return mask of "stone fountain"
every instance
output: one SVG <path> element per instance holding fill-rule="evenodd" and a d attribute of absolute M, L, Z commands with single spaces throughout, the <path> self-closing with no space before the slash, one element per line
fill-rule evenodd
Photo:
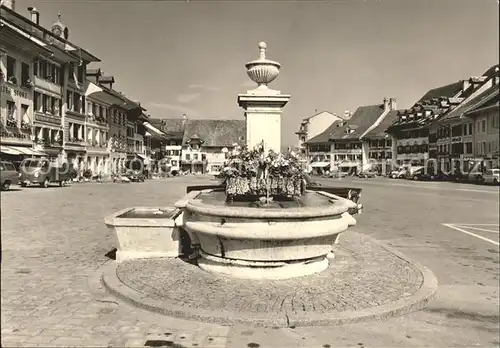
<path fill-rule="evenodd" d="M 235 277 L 261 279 L 285 279 L 320 272 L 328 267 L 328 255 L 331 256 L 332 246 L 339 234 L 357 223 L 350 213 L 358 208 L 357 203 L 344 197 L 318 189 L 312 190 L 308 189 L 299 197 L 274 197 L 273 201 L 264 208 L 256 207 L 253 199 L 228 201 L 223 187 L 190 187 L 188 195 L 175 204 L 182 212 L 178 223 L 189 235 L 192 244 L 199 252 L 198 266 L 206 271 L 221 273 Z M 283 108 L 290 99 L 290 95 L 283 95 L 279 91 L 270 89 L 267 85 L 278 77 L 281 64 L 266 58 L 266 43 L 259 43 L 260 58 L 246 64 L 248 76 L 257 84 L 256 88 L 238 96 L 238 103 L 245 111 L 247 135 L 247 147 L 252 148 L 263 143 L 267 149 L 279 152 L 281 147 L 281 116 Z"/>

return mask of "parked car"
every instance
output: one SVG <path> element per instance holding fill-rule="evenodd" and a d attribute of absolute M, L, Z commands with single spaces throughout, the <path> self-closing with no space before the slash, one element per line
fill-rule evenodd
<path fill-rule="evenodd" d="M 145 177 L 141 172 L 137 171 L 128 171 L 124 176 L 130 180 L 132 182 L 143 182 L 145 181 Z"/>
<path fill-rule="evenodd" d="M 11 162 L 5 161 L 1 161 L 0 164 L 0 180 L 1 190 L 2 190 L 6 191 L 10 189 L 11 185 L 17 185 L 19 181 L 19 174 L 15 167 Z"/>
<path fill-rule="evenodd" d="M 328 174 L 329 179 L 330 178 L 343 178 L 347 176 L 348 174 L 347 172 L 339 171 L 333 171 Z"/>
<path fill-rule="evenodd" d="M 26 159 L 21 162 L 19 169 L 20 173 L 19 180 L 21 186 L 26 187 L 33 184 L 47 188 L 52 183 L 57 183 L 60 187 L 64 186 L 70 182 L 71 178 L 70 168 L 69 168 L 67 163 L 60 164 L 53 162 L 46 158 L 32 158 L 30 159 Z"/>
<path fill-rule="evenodd" d="M 407 168 L 403 168 L 395 170 L 390 173 L 390 178 L 396 179 L 405 178 L 407 174 L 408 171 Z"/>
<path fill-rule="evenodd" d="M 358 175 L 358 177 L 363 178 L 373 178 L 377 176 L 378 174 L 378 172 L 372 170 L 369 170 L 365 171 L 361 171 Z"/>
<path fill-rule="evenodd" d="M 500 181 L 500 169 L 490 169 L 486 171 L 483 177 L 483 181 L 485 184 L 489 184 L 498 185 Z"/>
<path fill-rule="evenodd" d="M 482 184 L 484 182 L 483 177 L 483 172 L 474 169 L 470 171 L 464 179 L 465 179 L 470 182 Z"/>

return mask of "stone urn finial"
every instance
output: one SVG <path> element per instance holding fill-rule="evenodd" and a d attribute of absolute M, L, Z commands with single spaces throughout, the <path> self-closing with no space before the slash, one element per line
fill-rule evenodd
<path fill-rule="evenodd" d="M 280 67 L 281 67 L 280 63 L 266 59 L 266 54 L 267 44 L 264 42 L 260 42 L 258 45 L 260 53 L 259 59 L 250 62 L 245 65 L 247 69 L 247 73 L 251 80 L 258 84 L 258 89 L 268 89 L 267 85 L 278 77 Z"/>

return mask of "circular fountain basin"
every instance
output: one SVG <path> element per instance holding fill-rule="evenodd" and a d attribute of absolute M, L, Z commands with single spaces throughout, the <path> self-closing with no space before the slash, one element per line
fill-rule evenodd
<path fill-rule="evenodd" d="M 306 191 L 303 196 L 290 198 L 274 198 L 273 202 L 266 206 L 256 207 L 255 198 L 242 200 L 235 199 L 232 203 L 226 203 L 226 196 L 223 190 L 192 191 L 187 197 L 175 205 L 185 211 L 183 227 L 189 234 L 193 243 L 199 245 L 200 252 L 199 267 L 207 271 L 220 273 L 239 278 L 268 279 L 284 279 L 316 273 L 328 268 L 327 254 L 331 253 L 333 244 L 340 233 L 357 222 L 347 211 L 357 206 L 354 202 L 326 192 Z"/>

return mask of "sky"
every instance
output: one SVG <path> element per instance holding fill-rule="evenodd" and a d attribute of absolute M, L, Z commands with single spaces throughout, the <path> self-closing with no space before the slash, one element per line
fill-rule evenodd
<path fill-rule="evenodd" d="M 187 1 L 109 0 L 16 0 L 16 11 L 28 17 L 27 6 L 34 6 L 40 11 L 40 25 L 50 28 L 60 10 L 62 22 L 69 28 L 69 40 L 100 58 L 102 62 L 92 65 L 115 77 L 115 88 L 133 100 L 139 100 L 153 118 L 177 118 L 185 112 L 190 119 L 244 119 L 243 110 L 237 105 L 237 95 L 255 86 L 246 75 L 245 63 L 258 58 L 258 42 L 267 42 L 267 58 L 281 63 L 280 75 L 269 87 L 291 95 L 290 102 L 285 106 L 282 117 L 282 143 L 295 145 L 301 120 L 323 110 L 343 115 L 345 110 L 355 111 L 358 106 L 380 104 L 385 96 L 396 98 L 398 108 L 409 107 L 431 88 L 479 75 L 499 61 L 498 0 L 369 0 L 293 1 L 191 0 Z"/>

